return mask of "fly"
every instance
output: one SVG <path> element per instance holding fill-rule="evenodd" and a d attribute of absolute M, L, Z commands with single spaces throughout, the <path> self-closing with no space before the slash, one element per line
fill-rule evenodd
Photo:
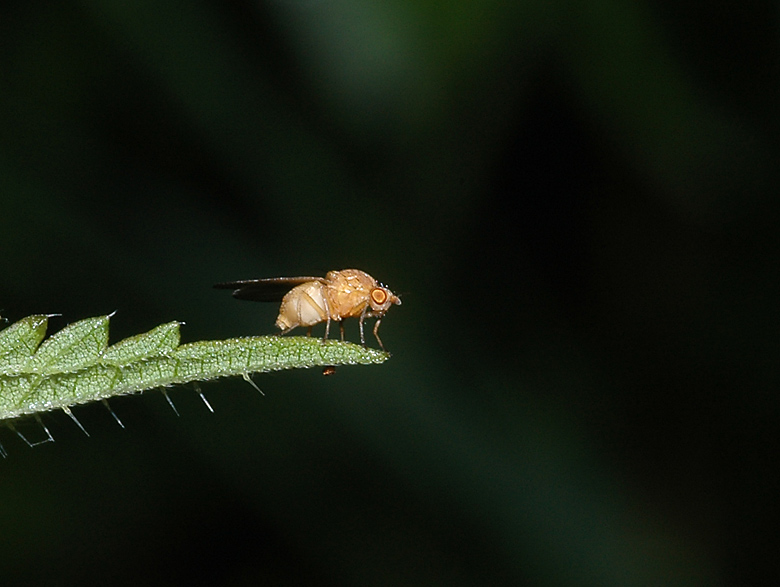
<path fill-rule="evenodd" d="M 401 300 L 392 291 L 365 272 L 355 269 L 347 269 L 339 271 L 330 271 L 324 278 L 307 276 L 297 277 L 282 277 L 219 283 L 213 287 L 221 289 L 233 289 L 233 296 L 238 299 L 263 302 L 282 301 L 275 326 L 280 329 L 283 336 L 298 326 L 308 327 L 310 332 L 312 326 L 324 321 L 326 325 L 324 339 L 328 338 L 331 321 L 339 322 L 341 339 L 344 340 L 344 318 L 359 317 L 360 339 L 365 347 L 364 324 L 365 318 L 377 318 L 373 332 L 381 349 L 385 348 L 378 334 L 378 329 L 382 319 L 391 305 L 401 305 Z"/>

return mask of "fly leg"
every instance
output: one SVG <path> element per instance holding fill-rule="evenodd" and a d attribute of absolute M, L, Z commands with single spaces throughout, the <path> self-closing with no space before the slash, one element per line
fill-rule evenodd
<path fill-rule="evenodd" d="M 374 335 L 378 342 L 380 347 L 383 351 L 387 351 L 386 350 L 378 334 L 378 329 L 382 319 L 382 317 L 378 317 L 373 330 Z"/>
<path fill-rule="evenodd" d="M 361 315 L 359 321 L 360 329 L 361 343 L 366 346 L 364 334 L 364 329 L 363 325 L 365 318 L 377 317 L 377 319 L 373 331 L 373 333 L 380 347 L 383 351 L 387 352 L 378 334 L 378 329 L 383 317 L 383 313 L 375 313 L 367 310 L 367 307 Z"/>
<path fill-rule="evenodd" d="M 328 296 L 323 294 L 322 299 L 325 305 L 326 319 L 326 323 L 325 334 L 322 342 L 327 341 L 329 333 L 331 320 L 331 314 L 327 297 Z"/>
<path fill-rule="evenodd" d="M 360 316 L 359 321 L 360 340 L 362 345 L 365 347 L 366 346 L 364 334 L 364 321 L 368 314 L 368 306 L 366 306 Z"/>

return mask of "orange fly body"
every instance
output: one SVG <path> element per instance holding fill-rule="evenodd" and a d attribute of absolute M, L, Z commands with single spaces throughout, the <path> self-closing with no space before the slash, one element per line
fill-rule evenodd
<path fill-rule="evenodd" d="M 344 337 L 343 319 L 357 317 L 359 321 L 361 343 L 365 345 L 363 324 L 366 318 L 377 318 L 373 333 L 383 351 L 385 347 L 378 335 L 378 329 L 382 319 L 391 305 L 401 305 L 401 300 L 389 289 L 365 272 L 355 269 L 347 269 L 339 271 L 329 271 L 325 277 L 282 277 L 221 283 L 213 286 L 222 289 L 233 289 L 233 296 L 239 299 L 255 301 L 282 301 L 276 325 L 284 335 L 299 326 L 310 327 L 321 322 L 326 322 L 325 339 L 327 339 L 331 321 L 339 322 L 342 341 Z"/>

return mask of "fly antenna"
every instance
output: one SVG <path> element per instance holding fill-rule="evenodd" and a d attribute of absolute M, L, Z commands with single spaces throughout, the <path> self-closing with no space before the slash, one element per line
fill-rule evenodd
<path fill-rule="evenodd" d="M 89 434 L 79 421 L 72 412 L 67 406 L 62 407 L 62 409 L 75 423 L 84 433 L 87 437 L 91 436 Z"/>
<path fill-rule="evenodd" d="M 180 415 L 172 400 L 168 394 L 167 390 L 164 388 L 160 388 L 162 394 L 178 418 Z"/>
<path fill-rule="evenodd" d="M 122 429 L 125 429 L 125 426 L 110 406 L 107 400 L 102 398 L 101 402 L 110 413 L 118 424 Z"/>
<path fill-rule="evenodd" d="M 257 390 L 261 395 L 265 395 L 262 391 L 255 383 L 251 378 L 249 374 L 250 373 L 245 372 L 242 376 L 244 380 Z"/>

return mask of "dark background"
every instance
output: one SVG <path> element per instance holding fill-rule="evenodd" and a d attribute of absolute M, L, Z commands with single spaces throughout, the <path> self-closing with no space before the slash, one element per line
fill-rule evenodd
<path fill-rule="evenodd" d="M 120 430 L 100 404 L 74 409 L 92 437 L 86 438 L 62 412 L 44 415 L 57 441 L 30 450 L 9 429 L 0 429 L 9 457 L 0 463 L 0 579 L 3 585 L 681 585 L 767 585 L 777 583 L 779 278 L 778 12 L 776 3 L 415 1 L 129 2 L 87 0 L 67 5 L 5 1 L 0 10 L 0 309 L 11 322 L 33 313 L 59 313 L 49 328 L 112 311 L 112 342 L 174 319 L 184 321 L 184 342 L 274 332 L 275 306 L 236 302 L 214 282 L 358 267 L 404 295 L 382 324 L 383 340 L 395 356 L 384 366 L 343 368 L 327 379 L 316 370 L 256 376 L 264 397 L 238 378 L 202 386 L 216 412 L 210 415 L 190 386 L 170 391 L 182 416 L 178 419 L 158 392 L 110 402 L 128 429 Z M 42 434 L 33 419 L 16 423 L 30 437 Z"/>

